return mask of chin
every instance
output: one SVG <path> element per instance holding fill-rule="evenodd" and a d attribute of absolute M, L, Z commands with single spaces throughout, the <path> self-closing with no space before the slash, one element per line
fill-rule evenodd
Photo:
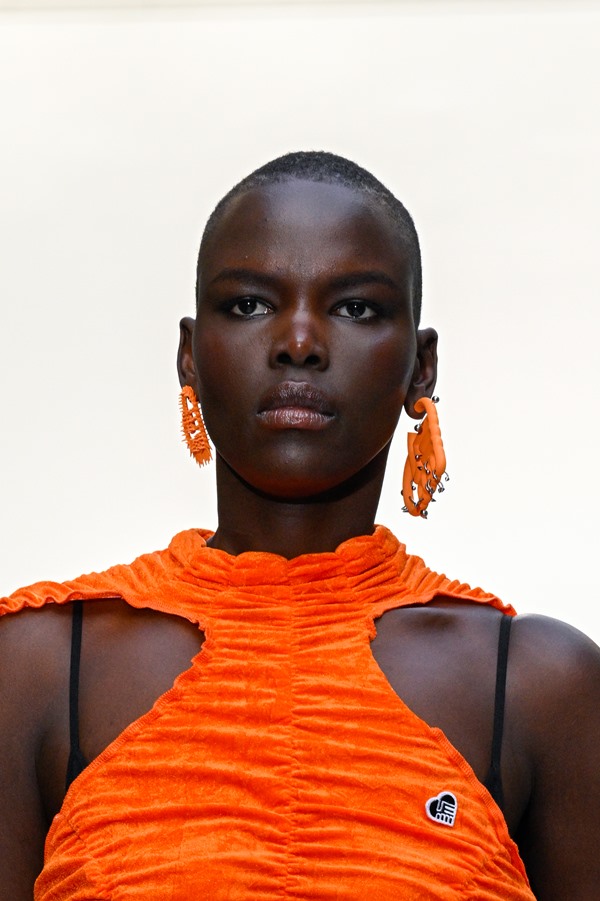
<path fill-rule="evenodd" d="M 317 480 L 313 478 L 307 479 L 306 476 L 296 478 L 285 476 L 280 480 L 274 479 L 272 475 L 267 479 L 260 479 L 244 480 L 253 491 L 265 497 L 271 498 L 280 502 L 297 502 L 324 501 L 330 498 L 332 494 L 338 490 L 339 483 L 332 484 L 329 480 Z"/>
<path fill-rule="evenodd" d="M 304 465 L 296 475 L 290 466 L 279 473 L 272 470 L 267 473 L 236 473 L 253 492 L 282 503 L 313 503 L 330 502 L 355 492 L 360 485 L 367 480 L 370 470 L 369 465 L 358 470 L 351 470 L 346 473 L 340 473 L 339 469 L 334 473 L 319 473 L 313 468 Z"/>
<path fill-rule="evenodd" d="M 240 449 L 228 459 L 219 454 L 230 473 L 254 493 L 282 502 L 321 502 L 330 501 L 356 491 L 362 485 L 381 475 L 384 469 L 389 443 L 382 448 L 373 447 L 373 456 L 366 456 L 364 447 L 361 453 L 349 454 L 347 444 L 341 448 L 333 446 L 333 442 L 307 447 L 305 442 L 293 444 L 290 440 L 285 448 L 259 448 L 253 454 L 239 453 Z"/>

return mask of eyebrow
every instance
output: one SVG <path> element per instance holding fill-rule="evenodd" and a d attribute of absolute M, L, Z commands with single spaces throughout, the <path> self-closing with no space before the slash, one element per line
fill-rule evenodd
<path fill-rule="evenodd" d="M 249 281 L 267 286 L 275 285 L 279 280 L 275 277 L 249 268 L 237 267 L 227 267 L 222 270 L 209 282 L 207 287 L 217 284 L 223 281 Z"/>
<path fill-rule="evenodd" d="M 371 284 L 381 284 L 395 291 L 398 291 L 398 284 L 385 272 L 377 270 L 371 270 L 369 271 L 360 271 L 333 278 L 330 283 L 333 287 L 341 290 Z"/>
<path fill-rule="evenodd" d="M 350 289 L 369 284 L 381 284 L 395 291 L 398 291 L 398 284 L 385 272 L 378 270 L 363 270 L 335 277 L 329 283 L 332 288 L 340 290 Z M 244 267 L 228 267 L 223 270 L 209 282 L 208 287 L 223 281 L 249 281 L 267 286 L 267 287 L 276 285 L 281 281 L 278 277 Z"/>

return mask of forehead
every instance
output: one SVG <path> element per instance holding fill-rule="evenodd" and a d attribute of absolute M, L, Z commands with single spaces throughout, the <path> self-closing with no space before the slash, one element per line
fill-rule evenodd
<path fill-rule="evenodd" d="M 215 269 L 243 262 L 278 268 L 296 266 L 305 272 L 330 268 L 352 261 L 355 266 L 393 270 L 397 278 L 401 270 L 405 276 L 409 265 L 407 249 L 399 229 L 386 209 L 364 192 L 344 185 L 295 180 L 252 188 L 233 198 L 225 207 L 203 245 L 200 261 L 200 275 L 213 274 Z"/>

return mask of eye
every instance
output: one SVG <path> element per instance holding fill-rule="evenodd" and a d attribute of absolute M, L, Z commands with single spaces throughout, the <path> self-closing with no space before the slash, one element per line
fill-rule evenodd
<path fill-rule="evenodd" d="M 272 312 L 271 307 L 264 302 L 254 298 L 242 298 L 231 305 L 229 311 L 234 315 L 241 317 L 249 318 L 267 314 Z"/>
<path fill-rule="evenodd" d="M 371 319 L 377 316 L 376 310 L 365 302 L 356 300 L 357 301 L 348 301 L 342 304 L 335 309 L 334 314 L 343 318 L 348 318 L 356 320 L 363 320 Z"/>

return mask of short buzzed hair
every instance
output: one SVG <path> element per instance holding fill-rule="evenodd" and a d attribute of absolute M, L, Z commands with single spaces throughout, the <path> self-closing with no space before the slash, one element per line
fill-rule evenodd
<path fill-rule="evenodd" d="M 249 190 L 294 179 L 343 185 L 352 189 L 363 192 L 385 209 L 398 229 L 402 241 L 406 248 L 413 275 L 413 293 L 412 302 L 415 325 L 418 326 L 420 320 L 422 291 L 422 272 L 419 240 L 412 218 L 402 203 L 372 174 L 357 164 L 341 156 L 325 151 L 300 151 L 289 153 L 272 160 L 254 171 L 233 187 L 218 203 L 207 222 L 200 246 L 200 256 L 204 245 L 230 201 Z"/>

